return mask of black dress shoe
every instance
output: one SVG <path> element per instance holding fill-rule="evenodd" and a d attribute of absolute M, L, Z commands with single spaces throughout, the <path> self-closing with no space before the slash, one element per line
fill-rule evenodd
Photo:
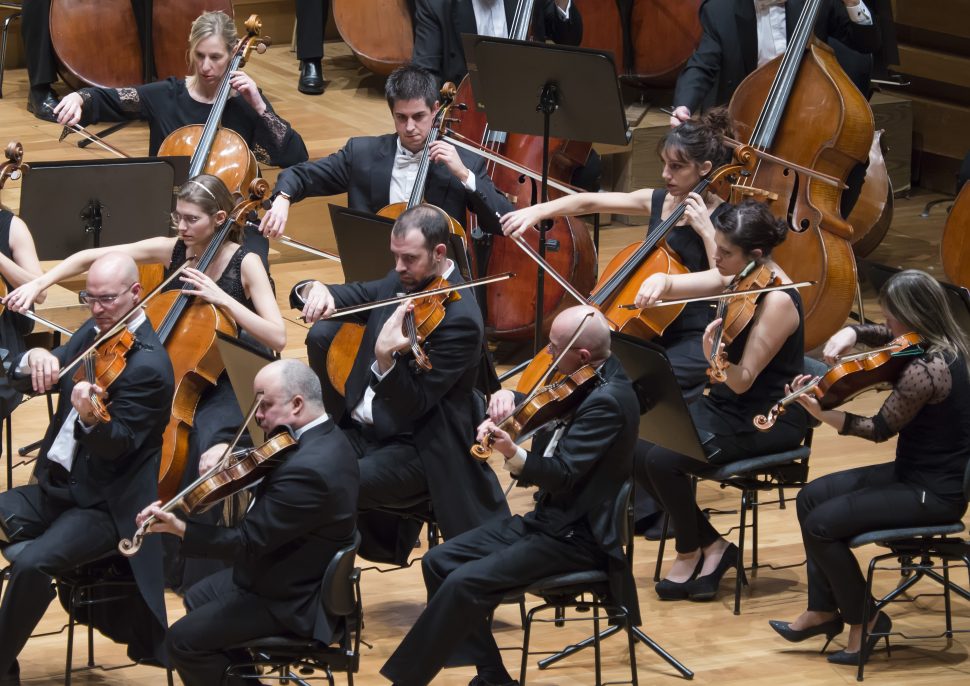
<path fill-rule="evenodd" d="M 662 600 L 680 600 L 687 599 L 690 595 L 688 589 L 703 565 L 703 555 L 700 555 L 694 570 L 691 576 L 687 581 L 681 582 L 675 582 L 665 578 L 656 583 L 655 588 L 658 597 Z"/>
<path fill-rule="evenodd" d="M 735 568 L 742 577 L 742 582 L 746 585 L 746 581 L 743 570 L 740 566 L 739 555 L 739 550 L 735 544 L 730 543 L 724 551 L 718 565 L 712 573 L 696 578 L 689 582 L 687 591 L 690 599 L 694 601 L 708 601 L 715 598 L 722 578 L 728 569 Z"/>
<path fill-rule="evenodd" d="M 483 677 L 477 675 L 469 682 L 469 686 L 519 686 L 519 682 L 515 680 L 510 681 L 499 684 L 494 684 L 484 679 Z"/>
<path fill-rule="evenodd" d="M 885 638 L 887 653 L 890 651 L 888 633 L 891 631 L 892 625 L 891 619 L 884 612 L 879 612 L 875 623 L 872 630 L 873 634 L 868 635 L 867 639 L 866 660 L 871 655 L 880 639 Z M 828 656 L 827 660 L 834 664 L 859 666 L 861 651 L 849 652 L 842 650 Z"/>
<path fill-rule="evenodd" d="M 301 60 L 301 73 L 298 85 L 299 92 L 306 94 L 314 95 L 323 94 L 325 87 L 322 73 L 321 60 L 316 59 L 314 60 Z"/>
<path fill-rule="evenodd" d="M 825 635 L 827 639 L 820 652 L 824 653 L 827 647 L 833 638 L 844 631 L 844 623 L 841 617 L 837 616 L 826 622 L 801 630 L 792 629 L 789 622 L 777 620 L 769 620 L 769 625 L 788 642 L 800 642 L 819 635 Z"/>
<path fill-rule="evenodd" d="M 32 88 L 28 96 L 27 105 L 27 109 L 36 117 L 45 121 L 56 122 L 56 117 L 54 114 L 53 109 L 59 102 L 54 92 L 48 87 L 41 89 Z"/>

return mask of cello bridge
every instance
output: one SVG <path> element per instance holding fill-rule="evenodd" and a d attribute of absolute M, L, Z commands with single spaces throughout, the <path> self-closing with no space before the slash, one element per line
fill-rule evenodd
<path fill-rule="evenodd" d="M 736 184 L 732 184 L 731 189 L 731 199 L 732 203 L 736 203 L 746 198 L 752 198 L 762 202 L 771 202 L 776 201 L 780 198 L 777 192 L 769 191 L 764 189 Z"/>

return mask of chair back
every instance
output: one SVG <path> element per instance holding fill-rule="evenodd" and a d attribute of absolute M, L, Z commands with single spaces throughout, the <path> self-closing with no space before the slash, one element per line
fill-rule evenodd
<path fill-rule="evenodd" d="M 336 553 L 329 564 L 323 577 L 321 599 L 324 607 L 327 612 L 335 616 L 348 616 L 355 611 L 357 604 L 354 589 L 353 574 L 357 552 L 361 542 L 361 534 L 355 530 L 352 543 Z"/>
<path fill-rule="evenodd" d="M 632 488 L 633 488 L 632 479 L 627 479 L 621 486 L 617 494 L 613 509 L 613 521 L 615 530 L 623 546 L 627 547 L 632 539 L 633 532 L 631 502 Z"/>
<path fill-rule="evenodd" d="M 963 491 L 965 499 L 970 503 L 970 460 L 968 460 L 965 470 L 963 484 Z"/>

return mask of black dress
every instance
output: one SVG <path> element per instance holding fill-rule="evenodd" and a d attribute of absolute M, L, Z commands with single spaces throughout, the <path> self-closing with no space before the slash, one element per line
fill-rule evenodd
<path fill-rule="evenodd" d="M 213 105 L 196 101 L 189 93 L 184 79 L 171 78 L 139 86 L 117 88 L 83 88 L 79 92 L 83 99 L 82 124 L 133 119 L 147 120 L 150 128 L 149 155 L 156 156 L 163 140 L 171 133 L 182 126 L 205 123 Z M 267 110 L 259 116 L 242 96 L 228 98 L 222 118 L 222 125 L 240 134 L 261 163 L 284 167 L 308 160 L 308 154 L 302 138 L 288 123 L 277 115 L 268 101 L 263 97 Z"/>
<path fill-rule="evenodd" d="M 25 348 L 23 337 L 33 329 L 33 322 L 25 317 L 4 309 L 0 317 L 0 359 L 4 360 L 11 359 L 24 352 Z M 22 401 L 24 395 L 11 387 L 5 374 L 0 374 L 0 419 L 7 417 Z M 13 257 L 9 242 L 11 225 L 14 215 L 7 210 L 0 208 L 0 252 L 12 261 Z M 8 293 L 12 290 L 11 284 L 4 278 L 3 283 Z"/>

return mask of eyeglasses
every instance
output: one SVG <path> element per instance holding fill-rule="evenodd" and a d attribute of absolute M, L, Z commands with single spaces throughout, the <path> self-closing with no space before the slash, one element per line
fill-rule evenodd
<path fill-rule="evenodd" d="M 104 307 L 109 306 L 114 303 L 117 298 L 129 291 L 133 284 L 128 284 L 121 293 L 101 295 L 93 295 L 84 289 L 78 293 L 79 302 L 86 305 L 91 306 L 97 303 Z"/>
<path fill-rule="evenodd" d="M 206 214 L 198 216 L 194 215 L 183 215 L 173 211 L 170 215 L 173 227 L 176 227 L 183 221 L 190 226 L 194 225 L 207 218 Z"/>

